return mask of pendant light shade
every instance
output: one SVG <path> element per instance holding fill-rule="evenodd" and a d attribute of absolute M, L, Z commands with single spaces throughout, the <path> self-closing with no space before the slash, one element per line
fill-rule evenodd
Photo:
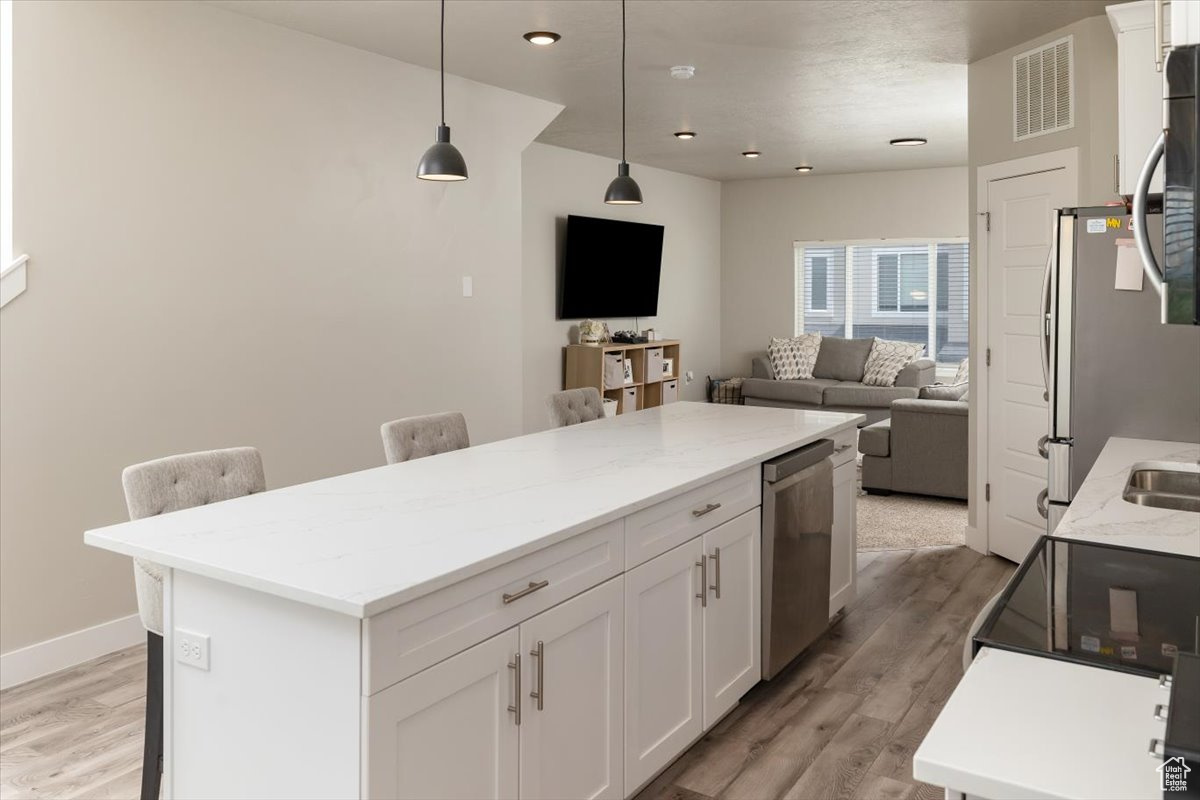
<path fill-rule="evenodd" d="M 445 79 L 444 56 L 445 0 L 441 0 L 440 55 L 441 123 L 436 129 L 435 142 L 424 154 L 418 164 L 416 176 L 420 179 L 434 181 L 462 181 L 468 178 L 465 160 L 459 151 L 450 141 L 450 130 L 445 121 Z"/>
<path fill-rule="evenodd" d="M 636 205 L 643 203 L 641 189 L 629 173 L 629 165 L 626 160 L 626 87 L 625 72 L 626 26 L 625 0 L 622 0 L 622 47 L 621 58 L 622 124 L 622 157 L 618 167 L 618 174 L 608 186 L 604 202 L 611 205 Z"/>
<path fill-rule="evenodd" d="M 640 188 L 634 179 L 629 175 L 629 164 L 623 160 L 618 166 L 618 175 L 610 183 L 605 195 L 604 203 L 615 205 L 634 205 L 643 203 Z"/>

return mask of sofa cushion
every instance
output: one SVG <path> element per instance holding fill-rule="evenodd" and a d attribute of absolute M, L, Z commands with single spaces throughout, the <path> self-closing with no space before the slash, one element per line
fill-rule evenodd
<path fill-rule="evenodd" d="M 821 340 L 821 345 L 813 371 L 813 377 L 841 381 L 862 381 L 865 365 L 873 344 L 873 339 L 848 339 L 837 337 L 826 337 Z"/>
<path fill-rule="evenodd" d="M 937 384 L 922 387 L 918 396 L 920 399 L 949 400 L 957 401 L 962 399 L 966 395 L 969 388 L 969 383 L 965 383 L 950 385 L 943 385 Z"/>
<path fill-rule="evenodd" d="M 768 350 L 768 354 L 776 378 L 782 380 L 809 379 L 813 377 L 812 372 L 822 340 L 822 335 L 819 331 L 788 338 L 772 338 Z"/>
<path fill-rule="evenodd" d="M 821 406 L 824 389 L 836 385 L 837 381 L 816 379 L 789 381 L 748 378 L 742 382 L 742 396 L 786 402 L 798 403 Z"/>
<path fill-rule="evenodd" d="M 911 387 L 885 387 L 867 386 L 861 383 L 845 381 L 824 389 L 823 404 L 829 406 L 868 407 L 888 407 L 894 400 L 918 397 L 918 389 Z"/>
<path fill-rule="evenodd" d="M 890 420 L 885 420 L 860 429 L 858 447 L 860 452 L 866 455 L 881 457 L 888 457 L 890 453 Z"/>

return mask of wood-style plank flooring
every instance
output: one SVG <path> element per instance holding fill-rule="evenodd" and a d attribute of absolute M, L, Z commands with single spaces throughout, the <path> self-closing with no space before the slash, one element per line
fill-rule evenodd
<path fill-rule="evenodd" d="M 639 795 L 638 800 L 672 800 L 811 798 L 940 798 L 943 791 L 911 780 L 911 756 L 961 675 L 961 648 L 970 620 L 1012 571 L 1012 564 L 959 547 L 859 554 L 859 597 L 842 619 L 789 670 L 752 690 L 725 720 L 681 757 Z M 28 798 L 136 798 L 139 790 L 144 706 L 145 648 L 140 645 L 0 693 L 0 800 Z"/>

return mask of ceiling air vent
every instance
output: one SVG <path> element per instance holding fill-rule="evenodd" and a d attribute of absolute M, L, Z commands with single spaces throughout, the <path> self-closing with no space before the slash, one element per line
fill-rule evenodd
<path fill-rule="evenodd" d="M 1073 80 L 1073 36 L 1068 36 L 1015 56 L 1013 60 L 1014 141 L 1018 141 L 1070 128 L 1074 125 Z"/>

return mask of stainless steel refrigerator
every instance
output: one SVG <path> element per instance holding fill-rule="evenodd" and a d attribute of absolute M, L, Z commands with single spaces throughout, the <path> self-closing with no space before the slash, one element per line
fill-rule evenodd
<path fill-rule="evenodd" d="M 1057 216 L 1057 236 L 1043 280 L 1043 365 L 1049 404 L 1048 432 L 1038 450 L 1048 461 L 1048 486 L 1037 503 L 1052 532 L 1110 436 L 1193 442 L 1200 442 L 1200 327 L 1161 324 L 1161 301 L 1153 285 L 1146 280 L 1140 291 L 1116 289 L 1119 280 L 1127 286 L 1139 284 L 1141 266 L 1130 226 L 1130 217 L 1121 206 L 1063 209 Z M 1153 213 L 1148 228 L 1153 249 L 1161 255 L 1163 226 Z"/>

